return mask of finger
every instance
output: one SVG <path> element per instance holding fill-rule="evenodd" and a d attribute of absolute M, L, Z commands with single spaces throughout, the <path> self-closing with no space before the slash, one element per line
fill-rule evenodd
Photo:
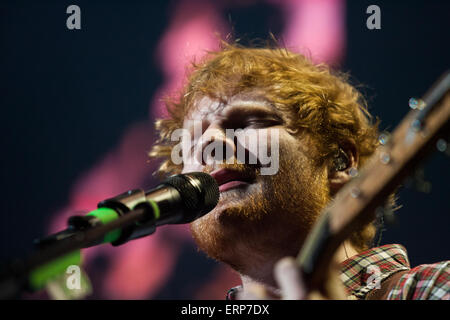
<path fill-rule="evenodd" d="M 301 300 L 306 298 L 306 288 L 298 266 L 294 258 L 290 257 L 286 257 L 277 262 L 274 269 L 274 276 L 280 289 L 282 293 L 282 298 L 286 300 Z"/>
<path fill-rule="evenodd" d="M 347 299 L 347 294 L 346 296 L 345 288 L 340 278 L 340 274 L 338 265 L 335 261 L 330 267 L 327 280 L 325 284 L 325 288 L 326 295 L 328 299 L 339 300 L 343 300 Z"/>
<path fill-rule="evenodd" d="M 261 285 L 255 284 L 251 284 L 247 286 L 246 290 L 242 290 L 242 291 L 237 293 L 236 296 L 236 300 L 266 300 L 269 298 L 267 294 L 266 289 Z"/>
<path fill-rule="evenodd" d="M 338 276 L 338 275 L 334 274 L 330 276 L 330 277 L 326 284 L 325 289 L 327 293 L 327 297 L 330 299 L 337 300 L 343 300 L 347 299 L 346 292 L 345 294 L 345 289 L 342 282 Z"/>
<path fill-rule="evenodd" d="M 327 300 L 325 296 L 318 291 L 312 291 L 312 292 L 308 294 L 308 300 Z"/>

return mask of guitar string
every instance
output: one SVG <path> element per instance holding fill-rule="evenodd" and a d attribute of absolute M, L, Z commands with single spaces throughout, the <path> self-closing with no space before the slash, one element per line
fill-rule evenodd
<path fill-rule="evenodd" d="M 346 255 L 346 259 L 348 259 L 349 258 L 347 252 L 345 242 L 343 244 L 345 253 Z"/>

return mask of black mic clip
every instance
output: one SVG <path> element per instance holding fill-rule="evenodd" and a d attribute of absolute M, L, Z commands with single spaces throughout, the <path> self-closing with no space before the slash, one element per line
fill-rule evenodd
<path fill-rule="evenodd" d="M 98 208 L 106 208 L 113 209 L 120 217 L 137 208 L 138 207 L 144 209 L 144 213 L 141 219 L 133 224 L 121 229 L 120 237 L 115 241 L 110 243 L 114 246 L 120 245 L 130 240 L 146 236 L 155 232 L 156 228 L 154 213 L 153 207 L 146 201 L 145 191 L 138 189 L 134 189 L 121 194 L 115 197 L 104 200 L 98 203 Z M 87 230 L 104 224 L 96 215 L 75 215 L 68 218 L 68 225 L 67 229 L 45 237 L 34 240 L 34 244 L 38 249 L 42 249 L 57 242 L 71 238 Z M 99 244 L 102 241 L 100 240 L 88 245 L 90 246 Z"/>
<path fill-rule="evenodd" d="M 155 217 L 153 208 L 147 200 L 145 192 L 140 189 L 134 189 L 123 193 L 115 197 L 104 200 L 98 204 L 98 208 L 106 207 L 115 210 L 120 216 L 124 215 L 138 207 L 144 209 L 144 213 L 141 219 L 133 224 L 122 229 L 120 237 L 115 241 L 110 243 L 114 246 L 118 246 L 132 239 L 140 238 L 151 234 L 156 231 Z"/>

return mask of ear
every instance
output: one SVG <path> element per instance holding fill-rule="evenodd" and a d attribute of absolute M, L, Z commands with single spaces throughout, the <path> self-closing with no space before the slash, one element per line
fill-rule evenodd
<path fill-rule="evenodd" d="M 340 146 L 341 152 L 346 153 L 340 156 L 348 159 L 347 164 L 343 170 L 337 170 L 335 166 L 333 160 L 328 167 L 328 177 L 331 194 L 333 195 L 338 192 L 341 187 L 349 181 L 351 180 L 350 171 L 358 168 L 358 153 L 354 143 L 352 141 Z"/>

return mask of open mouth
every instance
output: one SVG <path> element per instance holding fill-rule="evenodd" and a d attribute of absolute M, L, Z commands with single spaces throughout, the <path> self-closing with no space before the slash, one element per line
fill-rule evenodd
<path fill-rule="evenodd" d="M 219 191 L 222 192 L 235 188 L 244 187 L 250 185 L 255 179 L 255 175 L 245 172 L 238 171 L 230 169 L 219 169 L 212 172 L 211 175 L 217 182 L 219 186 Z"/>

